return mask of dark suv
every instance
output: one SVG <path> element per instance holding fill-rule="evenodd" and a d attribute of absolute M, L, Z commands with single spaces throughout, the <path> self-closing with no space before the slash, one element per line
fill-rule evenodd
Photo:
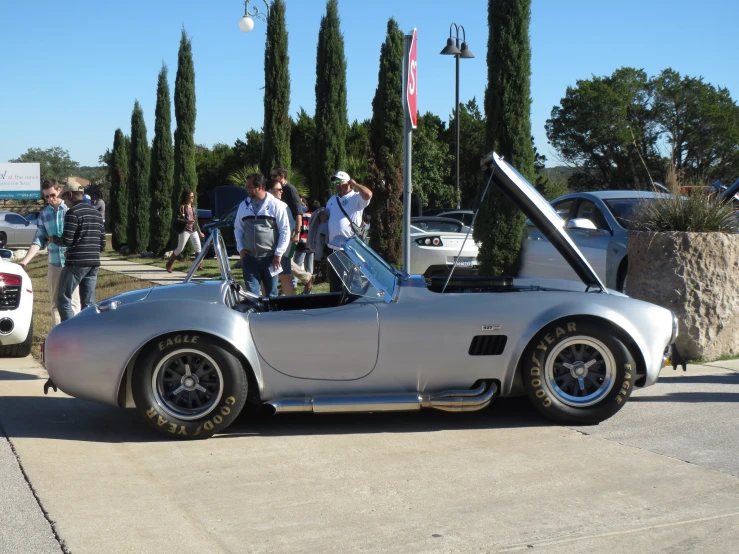
<path fill-rule="evenodd" d="M 212 229 L 218 228 L 220 231 L 225 243 L 228 255 L 230 256 L 239 255 L 236 246 L 234 232 L 234 221 L 239 205 L 238 204 L 227 211 L 221 218 L 215 219 L 211 222 L 200 227 L 205 235 L 205 241 L 209 236 Z M 210 257 L 214 256 L 214 252 L 212 249 L 209 254 Z"/>

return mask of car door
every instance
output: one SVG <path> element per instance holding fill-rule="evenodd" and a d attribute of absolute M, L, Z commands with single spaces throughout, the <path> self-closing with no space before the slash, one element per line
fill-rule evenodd
<path fill-rule="evenodd" d="M 253 339 L 260 356 L 270 366 L 281 373 L 295 378 L 329 380 L 355 380 L 368 375 L 375 367 L 378 355 L 379 333 L 378 311 L 373 302 L 361 298 L 349 304 L 337 307 L 250 314 L 249 322 Z"/>
<path fill-rule="evenodd" d="M 575 280 L 579 278 L 576 273 L 541 231 L 535 227 L 531 221 L 527 221 L 526 230 L 526 239 L 523 246 L 524 250 L 520 277 L 541 277 L 545 278 Z M 576 211 L 579 198 L 569 198 L 553 204 L 553 208 L 563 220 L 567 220 Z"/>
<path fill-rule="evenodd" d="M 600 278 L 605 282 L 606 278 L 607 256 L 608 248 L 612 238 L 612 230 L 599 207 L 592 200 L 583 199 L 578 206 L 573 218 L 586 219 L 593 223 L 596 229 L 577 229 L 569 228 L 567 232 Z"/>

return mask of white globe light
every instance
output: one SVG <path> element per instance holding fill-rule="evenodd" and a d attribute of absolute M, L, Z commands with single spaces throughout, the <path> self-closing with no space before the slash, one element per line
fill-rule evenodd
<path fill-rule="evenodd" d="M 239 21 L 239 27 L 241 31 L 245 32 L 249 32 L 253 30 L 254 26 L 254 22 L 252 18 L 248 16 L 243 16 Z"/>

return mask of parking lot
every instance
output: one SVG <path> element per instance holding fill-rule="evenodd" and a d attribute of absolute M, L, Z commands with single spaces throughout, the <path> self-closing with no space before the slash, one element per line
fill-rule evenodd
<path fill-rule="evenodd" d="M 687 374 L 664 370 L 665 378 L 656 386 L 634 394 L 628 406 L 613 418 L 597 427 L 574 429 L 546 424 L 523 399 L 501 401 L 480 413 L 452 414 L 429 411 L 415 414 L 334 416 L 296 415 L 267 418 L 242 417 L 224 435 L 200 442 L 165 442 L 141 424 L 135 413 L 72 399 L 61 393 L 42 396 L 43 369 L 28 358 L 16 369 L 6 359 L 0 369 L 0 424 L 9 441 L 0 438 L 0 489 L 12 494 L 0 494 L 0 552 L 122 552 L 482 552 L 534 550 L 546 552 L 730 552 L 739 539 L 739 378 L 737 362 L 718 362 L 719 367 L 691 366 Z"/>

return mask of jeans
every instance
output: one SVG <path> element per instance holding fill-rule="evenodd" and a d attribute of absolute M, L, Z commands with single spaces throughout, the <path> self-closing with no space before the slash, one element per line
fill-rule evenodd
<path fill-rule="evenodd" d="M 245 285 L 248 291 L 256 295 L 261 296 L 261 284 L 264 283 L 266 296 L 278 296 L 277 283 L 278 281 L 277 276 L 272 277 L 269 271 L 273 260 L 273 256 L 266 256 L 257 258 L 247 254 L 241 258 L 241 267 Z"/>
<path fill-rule="evenodd" d="M 201 252 L 201 245 L 199 235 L 196 231 L 191 232 L 187 231 L 182 231 L 184 232 L 178 234 L 178 243 L 174 253 L 178 257 L 186 245 L 188 239 L 189 239 L 197 255 Z"/>
<path fill-rule="evenodd" d="M 62 270 L 59 280 L 59 287 L 57 297 L 57 305 L 62 322 L 72 318 L 75 314 L 72 307 L 72 299 L 73 291 L 79 287 L 79 293 L 81 310 L 95 303 L 95 291 L 99 267 L 94 267 L 74 266 L 66 265 Z"/>
<path fill-rule="evenodd" d="M 313 275 L 314 263 L 314 252 L 307 250 L 302 251 L 298 251 L 294 254 L 293 261 L 298 265 L 302 265 L 305 271 L 309 274 Z M 297 279 L 294 275 L 292 279 L 293 287 L 297 287 Z"/>

